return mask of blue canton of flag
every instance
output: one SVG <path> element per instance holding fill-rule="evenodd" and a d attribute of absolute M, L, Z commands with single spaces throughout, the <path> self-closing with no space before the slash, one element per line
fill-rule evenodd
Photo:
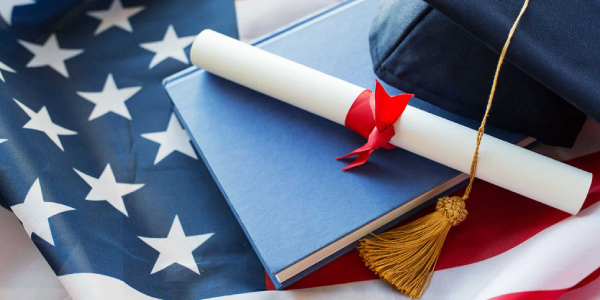
<path fill-rule="evenodd" d="M 162 79 L 188 66 L 189 47 L 195 35 L 206 27 L 236 37 L 237 33 L 233 0 L 179 0 L 175 1 L 111 0 L 104 1 L 2 0 L 0 4 L 0 81 L 0 193 L 73 298 L 106 299 L 119 296 L 131 299 L 197 299 L 265 289 L 264 270 L 208 171 L 191 145 L 189 136 L 173 114 L 171 104 L 161 84 Z"/>

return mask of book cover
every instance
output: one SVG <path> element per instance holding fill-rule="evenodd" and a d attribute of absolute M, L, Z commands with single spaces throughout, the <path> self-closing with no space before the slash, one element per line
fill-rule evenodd
<path fill-rule="evenodd" d="M 449 192 L 466 178 L 464 174 L 401 149 L 375 151 L 366 165 L 345 173 L 340 170 L 348 163 L 334 159 L 364 144 L 365 140 L 347 128 L 193 67 L 165 79 L 164 83 L 182 123 L 192 137 L 194 145 L 205 162 L 277 288 L 283 288 L 355 246 L 357 240 L 368 233 L 388 228 L 437 195 Z M 377 10 L 379 1 L 350 1 L 320 13 L 262 39 L 255 44 L 262 49 L 363 87 L 373 89 L 375 77 L 369 54 L 368 35 L 371 21 Z M 410 105 L 476 129 L 480 121 L 459 117 L 413 97 Z M 489 127 L 486 133 L 514 143 L 525 140 L 524 136 Z M 390 94 L 403 93 L 386 85 Z"/>

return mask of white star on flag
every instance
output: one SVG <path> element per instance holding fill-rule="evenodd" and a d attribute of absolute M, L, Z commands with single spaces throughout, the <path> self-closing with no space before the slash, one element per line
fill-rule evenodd
<path fill-rule="evenodd" d="M 5 64 L 0 61 L 0 70 L 2 70 L 7 71 L 12 73 L 16 73 L 17 72 Z M 4 82 L 5 82 L 4 75 L 3 77 L 2 72 L 0 72 L 0 80 Z"/>
<path fill-rule="evenodd" d="M 101 20 L 101 22 L 94 33 L 95 36 L 113 27 L 118 27 L 124 30 L 130 32 L 134 32 L 128 19 L 142 11 L 146 7 L 142 6 L 124 8 L 120 0 L 114 0 L 110 6 L 107 10 L 93 11 L 87 12 L 88 15 L 97 19 Z"/>
<path fill-rule="evenodd" d="M 112 112 L 125 118 L 131 120 L 130 114 L 125 102 L 138 92 L 143 87 L 130 87 L 118 89 L 111 73 L 107 78 L 102 91 L 100 92 L 77 92 L 78 95 L 95 104 L 96 104 L 89 117 L 88 120 L 91 121 L 108 113 Z"/>
<path fill-rule="evenodd" d="M 186 64 L 190 63 L 184 51 L 184 49 L 192 43 L 195 37 L 195 36 L 178 37 L 174 29 L 173 25 L 169 25 L 169 26 L 162 41 L 151 42 L 140 44 L 140 47 L 150 51 L 155 52 L 155 54 L 149 66 L 149 70 L 159 63 L 170 57 Z"/>
<path fill-rule="evenodd" d="M 38 178 L 29 190 L 23 203 L 11 206 L 11 209 L 23 224 L 24 228 L 29 233 L 30 238 L 33 232 L 34 233 L 49 243 L 54 246 L 54 241 L 50 227 L 49 218 L 63 212 L 68 211 L 75 210 L 74 208 L 57 203 L 44 201 L 40 184 Z"/>
<path fill-rule="evenodd" d="M 92 188 L 84 200 L 95 201 L 106 201 L 126 216 L 129 216 L 123 200 L 123 196 L 130 194 L 143 187 L 145 184 L 135 184 L 117 183 L 109 163 L 104 170 L 98 179 L 90 176 L 76 169 L 73 170 Z"/>
<path fill-rule="evenodd" d="M 60 126 L 53 123 L 49 114 L 45 106 L 42 107 L 37 113 L 32 110 L 16 99 L 12 98 L 31 119 L 22 127 L 24 128 L 44 132 L 63 152 L 64 150 L 60 140 L 59 135 L 75 135 L 78 133 Z"/>
<path fill-rule="evenodd" d="M 0 0 L 0 15 L 5 21 L 8 25 L 11 25 L 12 21 L 12 14 L 14 7 L 19 6 L 34 4 L 35 4 L 35 1 L 31 0 Z"/>
<path fill-rule="evenodd" d="M 173 113 L 169 121 L 166 131 L 160 132 L 141 134 L 142 137 L 160 144 L 154 164 L 156 165 L 160 161 L 174 151 L 178 151 L 197 160 L 196 154 L 190 142 L 190 138 L 186 130 L 182 128 L 175 114 Z"/>
<path fill-rule="evenodd" d="M 201 245 L 213 235 L 213 233 L 191 236 L 186 236 L 179 219 L 177 215 L 176 215 L 167 237 L 165 238 L 159 238 L 139 237 L 140 239 L 160 253 L 158 258 L 151 272 L 153 274 L 162 270 L 175 263 L 179 264 L 198 274 L 200 274 L 198 267 L 193 256 L 192 252 Z"/>
<path fill-rule="evenodd" d="M 0 144 L 8 140 L 6 139 L 0 139 Z"/>
<path fill-rule="evenodd" d="M 82 53 L 83 49 L 66 49 L 60 48 L 57 39 L 56 34 L 52 34 L 43 45 L 34 44 L 23 40 L 19 40 L 19 43 L 30 51 L 34 56 L 29 63 L 25 66 L 29 68 L 38 67 L 49 66 L 60 74 L 67 78 L 69 77 L 65 62 L 67 60 Z"/>

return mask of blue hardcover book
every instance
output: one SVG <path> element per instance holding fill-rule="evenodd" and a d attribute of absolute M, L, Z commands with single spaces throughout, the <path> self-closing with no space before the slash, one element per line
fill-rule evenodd
<path fill-rule="evenodd" d="M 388 228 L 436 196 L 449 192 L 467 178 L 467 175 L 401 149 L 376 151 L 365 165 L 344 174 L 341 170 L 347 163 L 334 159 L 362 145 L 365 141 L 361 136 L 342 126 L 193 67 L 167 78 L 165 85 L 183 125 L 187 128 L 199 153 L 208 167 L 277 288 L 284 287 L 354 247 L 358 239 L 370 233 Z M 350 1 L 306 19 L 257 42 L 255 46 L 363 87 L 374 89 L 374 76 L 369 53 L 368 36 L 371 21 L 377 10 L 379 1 Z M 458 117 L 413 97 L 410 105 L 476 129 L 480 121 Z M 526 140 L 524 136 L 491 128 L 485 132 L 513 143 Z M 403 92 L 386 86 L 391 95 Z"/>

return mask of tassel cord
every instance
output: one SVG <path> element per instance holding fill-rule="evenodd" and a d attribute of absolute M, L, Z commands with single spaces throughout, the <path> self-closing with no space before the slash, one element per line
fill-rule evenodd
<path fill-rule="evenodd" d="M 530 0 L 525 0 L 518 16 L 512 26 L 501 52 L 496 69 L 491 90 L 489 96 L 485 112 L 481 124 L 479 128 L 476 142 L 476 146 L 470 170 L 470 176 L 469 183 L 462 198 L 465 200 L 469 197 L 475 177 L 477 166 L 480 144 L 484 134 L 486 124 L 495 94 L 500 71 L 506 55 L 510 43 L 520 20 L 527 8 Z"/>

